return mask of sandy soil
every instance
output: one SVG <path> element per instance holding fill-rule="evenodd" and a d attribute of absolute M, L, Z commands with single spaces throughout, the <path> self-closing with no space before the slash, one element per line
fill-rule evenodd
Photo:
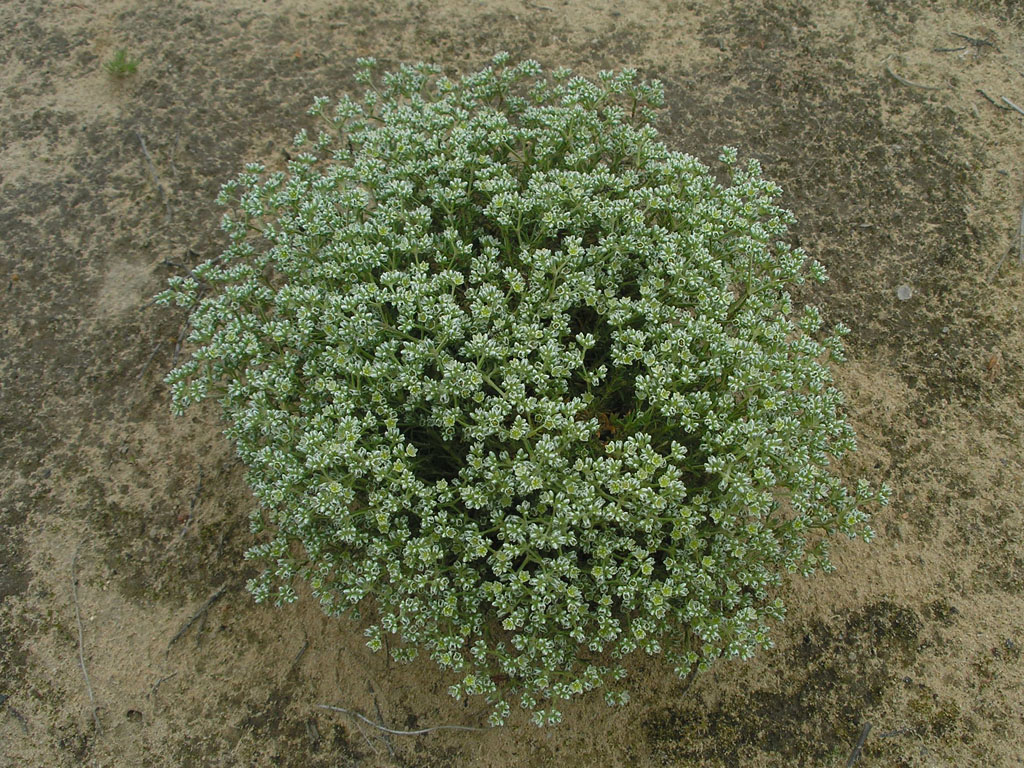
<path fill-rule="evenodd" d="M 1024 766 L 1024 442 L 1024 270 L 1017 253 L 1024 188 L 1024 117 L 1001 99 L 1024 105 L 1024 14 L 1012 3 L 772 0 L 754 11 L 749 3 L 529 0 L 188 2 L 0 2 L 0 579 L 0 766 L 845 766 L 864 732 L 859 766 Z M 398 666 L 364 648 L 358 626 L 326 619 L 305 601 L 284 611 L 255 605 L 244 591 L 247 514 L 253 503 L 212 408 L 173 419 L 161 375 L 172 365 L 183 316 L 149 303 L 167 279 L 220 251 L 216 190 L 248 160 L 279 163 L 313 96 L 351 91 L 355 57 L 373 54 L 387 65 L 426 58 L 455 73 L 479 66 L 499 49 L 583 72 L 633 65 L 666 83 L 669 105 L 661 124 L 670 145 L 712 161 L 724 143 L 762 160 L 800 220 L 796 236 L 830 270 L 831 281 L 807 297 L 853 328 L 849 364 L 839 373 L 862 446 L 845 469 L 890 483 L 894 502 L 875 518 L 876 541 L 839 546 L 836 574 L 788 585 L 789 619 L 777 628 L 777 648 L 748 663 L 722 663 L 686 691 L 656 659 L 634 659 L 631 705 L 611 711 L 597 698 L 572 705 L 557 730 L 539 731 L 517 716 L 506 729 L 389 737 L 321 704 L 353 709 L 396 730 L 483 722 L 483 703 L 456 704 L 444 692 L 450 681 L 429 665 Z M 141 60 L 136 75 L 116 81 L 101 66 L 121 46 Z"/>

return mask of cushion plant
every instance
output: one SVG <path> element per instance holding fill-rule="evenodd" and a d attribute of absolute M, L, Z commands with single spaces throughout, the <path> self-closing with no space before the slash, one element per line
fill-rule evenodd
<path fill-rule="evenodd" d="M 260 504 L 251 521 L 259 542 L 248 552 L 264 569 L 249 585 L 256 599 L 290 603 L 301 578 L 330 615 L 352 611 L 368 621 L 369 646 L 407 660 L 422 652 L 455 674 L 452 696 L 485 695 L 499 724 L 517 701 L 541 724 L 558 721 L 557 702 L 602 686 L 610 704 L 625 701 L 623 658 L 635 652 L 662 654 L 682 677 L 722 656 L 743 657 L 770 645 L 769 622 L 784 616 L 777 588 L 784 573 L 829 568 L 829 535 L 870 536 L 863 506 L 885 497 L 862 480 L 847 487 L 833 466 L 855 443 L 828 365 L 842 360 L 842 326 L 824 333 L 818 309 L 793 306 L 789 290 L 806 278 L 825 280 L 823 268 L 784 240 L 793 216 L 775 204 L 781 190 L 732 150 L 723 151 L 724 184 L 693 157 L 666 148 L 652 123 L 664 96 L 659 82 L 637 82 L 636 71 L 601 72 L 596 82 L 500 54 L 480 72 L 453 81 L 423 63 L 376 77 L 373 60 L 360 60 L 361 101 L 316 99 L 312 111 L 323 130 L 301 131 L 286 171 L 272 172 L 255 163 L 223 188 L 219 201 L 233 207 L 222 223 L 231 243 L 220 257 L 173 281 L 161 299 L 190 308 L 192 355 L 168 376 L 176 410 L 215 395 Z"/>

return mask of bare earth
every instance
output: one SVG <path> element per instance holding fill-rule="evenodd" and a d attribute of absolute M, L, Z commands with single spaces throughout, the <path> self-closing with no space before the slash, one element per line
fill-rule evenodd
<path fill-rule="evenodd" d="M 1024 106 L 1024 14 L 1014 1 L 803 0 L 659 2 L 597 0 L 267 1 L 1 1 L 0 10 L 0 659 L 0 766 L 845 766 L 869 723 L 857 766 L 1024 766 L 1024 269 L 1017 254 L 1024 186 L 1024 116 L 1002 99 Z M 313 96 L 353 91 L 354 59 L 371 54 L 387 65 L 429 59 L 453 74 L 474 70 L 502 49 L 583 73 L 632 65 L 665 82 L 669 106 L 660 123 L 669 144 L 711 162 L 726 143 L 761 161 L 800 220 L 794 236 L 830 270 L 831 282 L 803 296 L 852 327 L 850 362 L 839 374 L 862 447 L 842 471 L 888 482 L 894 502 L 876 516 L 873 544 L 839 543 L 836 573 L 787 586 L 788 620 L 776 628 L 777 648 L 748 663 L 721 663 L 687 691 L 658 658 L 632 660 L 632 704 L 612 711 L 597 697 L 568 706 L 562 727 L 541 731 L 517 714 L 505 729 L 388 736 L 323 704 L 355 710 L 395 730 L 484 723 L 484 702 L 456 703 L 444 692 L 451 681 L 428 663 L 400 666 L 366 650 L 358 625 L 326 619 L 305 600 L 286 610 L 256 606 L 243 588 L 251 497 L 212 406 L 173 419 L 162 377 L 172 364 L 184 316 L 149 303 L 167 279 L 220 252 L 218 187 L 250 160 L 279 166 Z M 121 46 L 141 60 L 137 74 L 116 81 L 101 66 Z"/>

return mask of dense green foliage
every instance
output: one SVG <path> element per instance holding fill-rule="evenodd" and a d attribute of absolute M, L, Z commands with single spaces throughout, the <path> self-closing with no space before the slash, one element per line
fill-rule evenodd
<path fill-rule="evenodd" d="M 850 491 L 831 467 L 855 443 L 827 365 L 842 360 L 841 328 L 825 334 L 815 307 L 793 308 L 788 290 L 807 274 L 824 281 L 823 268 L 783 240 L 793 217 L 774 203 L 781 190 L 727 149 L 721 159 L 731 180 L 722 185 L 694 158 L 665 148 L 652 124 L 663 97 L 659 83 L 638 83 L 634 71 L 602 72 L 597 83 L 500 55 L 485 70 L 453 82 L 426 64 L 375 77 L 372 60 L 362 62 L 363 101 L 317 99 L 311 113 L 325 121 L 315 137 L 301 132 L 286 173 L 251 166 L 221 194 L 230 245 L 222 256 L 175 280 L 161 299 L 191 308 L 193 355 L 168 377 L 178 411 L 212 394 L 218 397 L 261 508 L 252 517 L 263 575 L 249 586 L 259 600 L 292 601 L 301 577 L 331 615 L 359 608 L 371 646 L 408 659 L 420 651 L 459 674 L 452 695 L 488 695 L 497 724 L 516 700 L 541 723 L 558 721 L 557 701 L 603 686 L 610 703 L 623 702 L 621 658 L 638 650 L 664 655 L 681 676 L 722 656 L 747 656 L 770 643 L 767 623 L 784 615 L 775 590 L 783 573 L 828 568 L 828 535 L 869 535 L 863 503 L 885 499 L 862 480 Z"/>

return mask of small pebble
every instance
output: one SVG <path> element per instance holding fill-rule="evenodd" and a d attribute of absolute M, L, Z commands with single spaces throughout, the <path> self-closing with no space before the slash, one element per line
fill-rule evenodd
<path fill-rule="evenodd" d="M 913 293 L 912 289 L 908 284 L 903 284 L 898 287 L 897 291 L 897 295 L 900 300 L 903 301 L 910 299 Z"/>

